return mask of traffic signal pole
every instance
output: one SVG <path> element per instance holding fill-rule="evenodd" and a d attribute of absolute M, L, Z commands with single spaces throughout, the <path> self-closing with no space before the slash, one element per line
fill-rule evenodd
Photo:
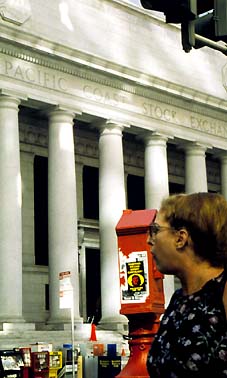
<path fill-rule="evenodd" d="M 207 46 L 211 48 L 219 51 L 226 55 L 227 55 L 227 45 L 225 46 L 223 46 L 218 43 L 214 41 L 204 37 L 198 34 L 195 34 L 195 40 L 202 43 L 205 46 Z"/>
<path fill-rule="evenodd" d="M 206 46 L 219 51 L 226 55 L 227 55 L 227 45 L 217 43 L 220 41 L 227 42 L 227 0 L 149 0 L 140 0 L 142 6 L 147 9 L 164 13 L 166 19 L 166 23 L 181 24 L 182 45 L 183 49 L 187 54 L 193 48 L 197 49 Z"/>

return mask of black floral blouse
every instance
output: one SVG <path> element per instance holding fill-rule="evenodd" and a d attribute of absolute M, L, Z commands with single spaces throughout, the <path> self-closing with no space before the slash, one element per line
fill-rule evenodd
<path fill-rule="evenodd" d="M 222 273 L 220 276 L 207 282 L 201 290 L 191 295 L 183 295 L 182 289 L 177 290 L 173 295 L 169 305 L 164 314 L 158 331 L 153 342 L 148 355 L 147 364 L 147 368 L 151 378 L 155 378 L 159 377 L 164 378 L 194 378 L 210 376 L 213 378 L 227 377 L 227 325 L 222 298 L 224 287 L 226 280 L 226 274 Z"/>

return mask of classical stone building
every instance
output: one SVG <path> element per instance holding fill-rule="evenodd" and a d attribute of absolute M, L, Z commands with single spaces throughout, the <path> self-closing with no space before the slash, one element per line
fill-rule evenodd
<path fill-rule="evenodd" d="M 40 330 L 66 330 L 71 321 L 70 310 L 59 308 L 59 273 L 70 271 L 74 295 L 74 321 L 79 330 L 83 324 L 95 317 L 100 329 L 122 331 L 127 323 L 125 317 L 119 314 L 120 302 L 119 291 L 117 241 L 115 227 L 124 209 L 159 208 L 161 199 L 170 192 L 215 191 L 227 196 L 227 127 L 226 120 L 227 98 L 222 71 L 227 61 L 223 54 L 206 47 L 186 54 L 181 47 L 180 30 L 177 26 L 169 25 L 152 13 L 121 0 L 48 0 L 22 0 L 6 1 L 0 3 L 1 24 L 0 29 L 0 230 L 0 315 L 2 345 L 13 345 L 15 330 L 23 341 L 24 332 L 39 341 L 48 337 L 46 333 L 42 334 Z M 174 289 L 173 277 L 164 279 L 166 302 Z M 14 329 L 10 342 L 6 333 Z"/>

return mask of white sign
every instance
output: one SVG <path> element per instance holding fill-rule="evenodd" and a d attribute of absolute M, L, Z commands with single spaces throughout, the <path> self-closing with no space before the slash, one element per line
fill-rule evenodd
<path fill-rule="evenodd" d="M 145 303 L 149 294 L 148 266 L 147 251 L 141 251 L 131 252 L 127 257 L 119 250 L 120 275 L 121 299 L 121 304 L 138 303 Z"/>
<path fill-rule="evenodd" d="M 71 281 L 71 272 L 69 271 L 65 272 L 63 272 L 59 273 L 59 299 L 60 309 L 65 309 L 74 307 L 73 306 L 73 287 Z"/>

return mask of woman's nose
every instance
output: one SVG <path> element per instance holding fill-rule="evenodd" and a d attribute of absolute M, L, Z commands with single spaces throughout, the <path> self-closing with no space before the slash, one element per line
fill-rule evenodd
<path fill-rule="evenodd" d="M 151 245 L 152 247 L 154 244 L 154 238 L 150 236 L 152 235 L 148 234 L 147 237 L 147 244 Z"/>

